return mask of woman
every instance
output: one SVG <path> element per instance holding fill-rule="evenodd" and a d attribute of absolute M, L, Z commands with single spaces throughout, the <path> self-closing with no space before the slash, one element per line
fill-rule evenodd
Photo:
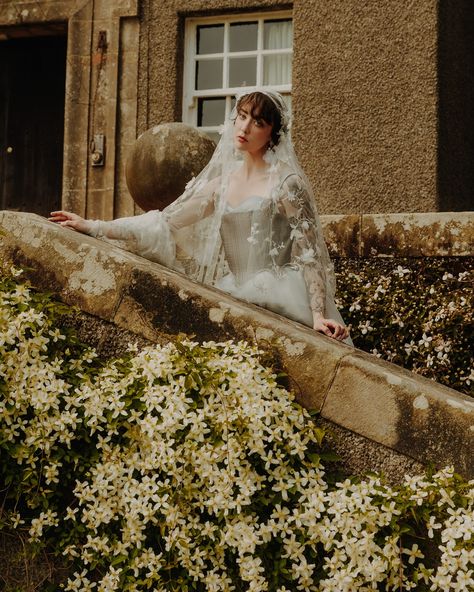
<path fill-rule="evenodd" d="M 309 326 L 333 338 L 350 342 L 347 330 L 334 304 L 334 274 L 322 233 L 310 185 L 299 165 L 289 135 L 289 120 L 286 106 L 280 94 L 265 90 L 247 93 L 238 97 L 231 119 L 224 125 L 222 137 L 211 160 L 202 172 L 188 184 L 183 195 L 162 211 L 151 211 L 140 216 L 115 220 L 111 222 L 84 219 L 77 215 L 63 211 L 51 212 L 51 221 L 106 240 L 121 241 L 122 246 L 147 258 L 183 272 L 196 280 L 211 284 L 239 298 L 264 307 Z"/>

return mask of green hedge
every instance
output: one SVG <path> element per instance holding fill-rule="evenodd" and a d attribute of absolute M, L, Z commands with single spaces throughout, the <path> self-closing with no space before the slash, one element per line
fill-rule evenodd
<path fill-rule="evenodd" d="M 473 356 L 474 352 L 474 305 L 473 294 L 474 276 L 472 259 L 466 258 L 384 259 L 383 258 L 336 260 L 337 282 L 337 303 L 346 322 L 352 325 L 352 337 L 357 347 L 459 391 L 474 396 L 474 381 Z"/>

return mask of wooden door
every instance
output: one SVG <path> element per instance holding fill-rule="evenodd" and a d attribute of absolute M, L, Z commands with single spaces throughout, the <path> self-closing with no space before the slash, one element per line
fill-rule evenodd
<path fill-rule="evenodd" d="M 16 38 L 0 41 L 0 208 L 32 212 L 44 215 L 60 207 L 61 199 L 64 121 L 66 54 L 66 37 L 50 37 Z"/>

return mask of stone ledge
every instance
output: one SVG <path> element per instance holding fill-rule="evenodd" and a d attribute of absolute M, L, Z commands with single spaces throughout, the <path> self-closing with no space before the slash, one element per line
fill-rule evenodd
<path fill-rule="evenodd" d="M 332 257 L 371 257 L 375 256 L 404 257 L 469 256 L 474 255 L 474 212 L 437 212 L 433 213 L 404 213 L 382 214 L 343 215 L 321 216 L 325 237 Z"/>
<path fill-rule="evenodd" d="M 398 366 L 382 361 L 359 350 L 355 350 L 343 358 L 339 365 L 321 411 L 323 417 L 367 438 L 409 456 L 416 450 L 416 459 L 423 464 L 432 463 L 457 466 L 472 475 L 474 471 L 473 447 L 474 433 L 474 399 L 416 375 Z"/>
<path fill-rule="evenodd" d="M 324 418 L 381 446 L 425 464 L 443 465 L 449 463 L 466 476 L 474 476 L 474 462 L 471 450 L 474 427 L 474 401 L 468 397 L 318 334 L 307 328 L 252 305 L 245 304 L 217 290 L 196 283 L 181 275 L 108 244 L 57 226 L 36 215 L 4 211 L 0 216 L 0 245 L 5 261 L 27 268 L 26 275 L 34 285 L 41 289 L 55 292 L 65 302 L 78 306 L 83 310 L 153 341 L 184 331 L 202 340 L 245 339 L 270 347 L 275 357 L 275 366 L 287 372 L 298 399 L 305 407 L 318 410 Z"/>

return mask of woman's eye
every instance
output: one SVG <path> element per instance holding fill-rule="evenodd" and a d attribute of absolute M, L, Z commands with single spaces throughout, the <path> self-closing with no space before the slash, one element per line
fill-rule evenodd
<path fill-rule="evenodd" d="M 257 127 L 262 127 L 263 123 L 262 124 L 262 120 L 255 120 L 254 122 Z"/>

